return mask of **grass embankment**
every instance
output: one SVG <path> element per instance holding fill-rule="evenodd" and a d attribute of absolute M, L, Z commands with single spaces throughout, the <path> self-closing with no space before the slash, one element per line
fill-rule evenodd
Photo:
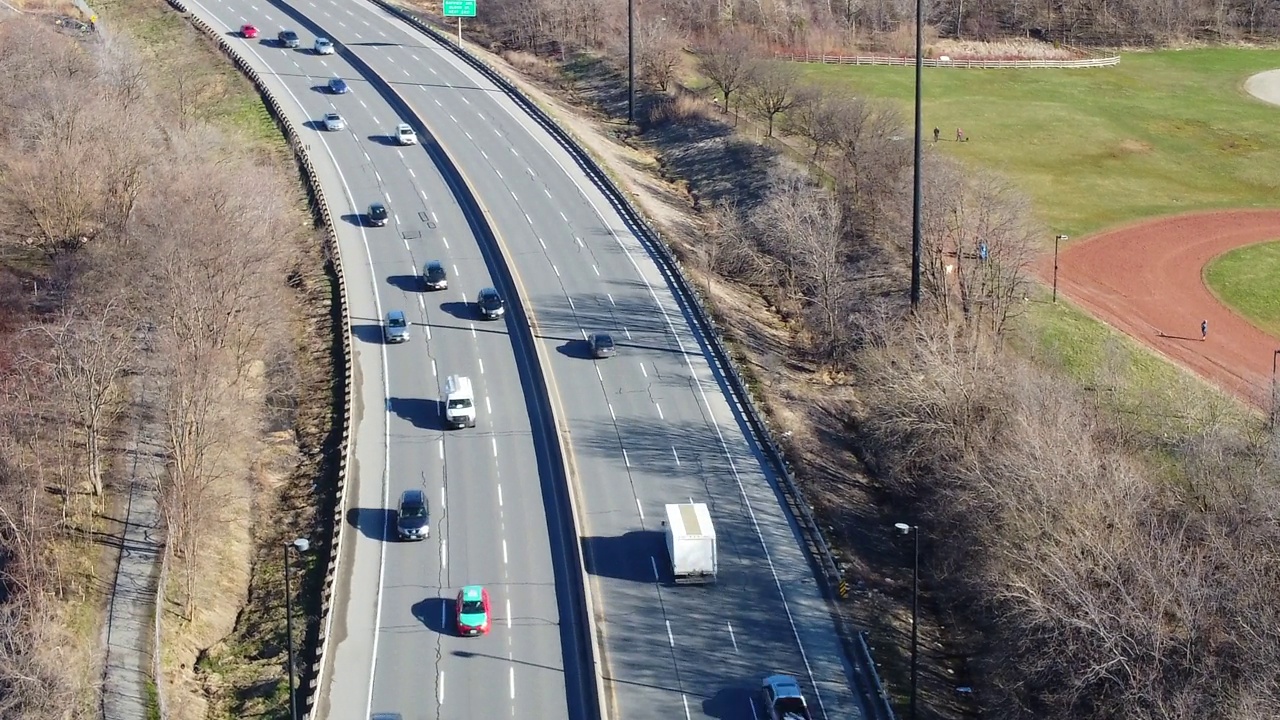
<path fill-rule="evenodd" d="M 283 658 L 285 627 L 280 549 L 288 538 L 308 536 L 315 524 L 316 503 L 314 485 L 329 475 L 325 464 L 336 438 L 332 436 L 334 355 L 331 305 L 336 299 L 319 240 L 307 224 L 307 200 L 303 187 L 297 187 L 297 231 L 282 234 L 281 241 L 291 243 L 299 260 L 294 276 L 287 279 L 294 291 L 289 307 L 295 346 L 293 370 L 297 407 L 293 426 L 265 436 L 253 469 L 253 497 L 244 499 L 245 511 L 234 513 L 236 528 L 227 527 L 219 546 L 239 545 L 219 553 L 219 567 L 202 578 L 197 591 L 201 622 L 188 623 L 168 613 L 165 623 L 165 671 L 183 690 L 168 689 L 169 710 L 182 718 L 193 712 L 211 717 L 263 717 L 288 711 Z M 226 147 L 292 172 L 293 154 L 256 89 L 215 46 L 162 0 L 103 0 L 94 4 L 108 29 L 130 36 L 144 61 L 149 82 L 177 118 L 206 122 L 227 136 Z M 314 625 L 317 599 L 315 556 L 296 558 L 294 589 L 305 597 L 294 613 L 298 641 Z M 250 574 L 247 598 L 240 582 L 220 583 L 219 578 Z M 250 523 L 259 520 L 250 537 Z"/>
<path fill-rule="evenodd" d="M 1242 49 L 1201 49 L 1124 54 L 1119 65 L 1110 68 L 1009 70 L 925 69 L 923 78 L 924 120 L 928 140 L 934 127 L 941 128 L 940 150 L 1011 177 L 1034 199 L 1039 217 L 1052 232 L 1078 237 L 1121 222 L 1205 208 L 1275 206 L 1280 200 L 1280 175 L 1272 171 L 1280 162 L 1280 109 L 1255 100 L 1242 90 L 1243 82 L 1254 73 L 1280 66 L 1280 55 L 1273 51 Z M 861 95 L 897 100 L 909 119 L 914 89 L 914 68 L 829 66 L 801 65 L 803 75 L 813 81 L 849 89 Z M 962 127 L 970 141 L 955 143 L 955 128 Z"/>
<path fill-rule="evenodd" d="M 1203 275 L 1207 286 L 1220 301 L 1233 308 L 1260 329 L 1274 336 L 1280 336 L 1280 290 L 1274 279 L 1280 276 L 1280 242 L 1269 242 L 1239 248 L 1216 258 L 1205 267 Z"/>

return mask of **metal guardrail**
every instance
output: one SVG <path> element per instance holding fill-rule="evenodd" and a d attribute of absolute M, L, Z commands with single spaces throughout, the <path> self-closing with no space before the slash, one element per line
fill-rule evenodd
<path fill-rule="evenodd" d="M 686 279 L 681 264 L 668 244 L 574 136 L 498 71 L 456 43 L 453 39 L 409 12 L 385 0 L 370 1 L 409 23 L 448 48 L 463 61 L 484 75 L 522 108 L 565 149 L 611 204 L 659 263 L 659 268 L 676 289 L 676 300 L 687 306 L 712 353 L 714 362 L 726 379 L 758 445 L 765 451 L 784 486 L 790 508 L 805 532 L 811 556 L 818 566 L 818 577 L 838 628 L 857 681 L 872 706 L 868 708 L 877 720 L 894 720 L 894 714 L 862 633 L 852 628 L 838 608 L 841 572 L 781 449 L 776 443 L 762 412 L 758 408 L 724 341 L 722 332 L 694 286 Z"/>
<path fill-rule="evenodd" d="M 922 66 L 929 67 L 981 69 L 1040 68 L 1087 68 L 1116 66 L 1120 61 L 1120 55 L 1074 60 L 1022 60 L 970 59 L 944 60 L 936 58 L 927 58 L 922 60 Z M 792 62 L 846 65 L 915 66 L 915 57 L 871 56 L 852 56 L 817 54 L 780 54 L 774 56 L 779 59 Z"/>
<path fill-rule="evenodd" d="M 338 281 L 340 309 L 342 319 L 343 403 L 339 449 L 340 456 L 335 485 L 335 503 L 331 537 L 328 543 L 328 563 L 321 591 L 320 627 L 312 661 L 300 681 L 299 690 L 305 687 L 301 705 L 304 717 L 309 718 L 314 705 L 319 682 L 327 657 L 327 650 L 332 628 L 332 607 L 335 583 L 341 556 L 348 475 L 350 464 L 351 402 L 353 385 L 351 331 L 344 271 L 331 213 L 316 176 L 308 147 L 270 89 L 266 87 L 260 76 L 226 39 L 225 35 L 188 11 L 181 0 L 167 0 L 170 5 L 186 16 L 195 27 L 216 42 L 219 47 L 254 84 L 298 158 L 301 169 L 316 201 L 323 225 L 327 228 L 325 245 Z"/>

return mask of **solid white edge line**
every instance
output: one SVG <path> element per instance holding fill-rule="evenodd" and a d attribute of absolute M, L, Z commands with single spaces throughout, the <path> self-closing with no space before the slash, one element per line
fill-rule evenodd
<path fill-rule="evenodd" d="M 373 699 L 373 680 L 377 662 L 378 629 L 381 623 L 382 591 L 385 578 L 385 561 L 387 541 L 387 527 L 383 526 L 383 541 L 380 545 L 379 562 L 379 576 L 373 637 L 372 659 L 369 677 L 369 689 L 366 715 L 371 714 Z M 388 382 L 388 368 L 386 348 L 379 343 L 383 374 L 384 438 L 383 507 L 389 507 L 389 481 L 390 409 L 386 399 L 390 397 Z M 351 208 L 358 208 L 344 174 L 325 138 L 322 134 L 317 137 L 333 163 Z M 308 114 L 305 108 L 288 84 L 280 82 L 304 116 Z M 373 283 L 375 305 L 378 318 L 383 315 L 376 278 Z M 371 268 L 373 264 L 365 229 L 361 226 L 360 233 Z M 245 45 L 267 69 L 272 67 L 252 45 Z M 213 13 L 198 0 L 185 0 L 198 6 L 210 17 L 218 18 L 217 14 Z M 350 322 L 350 303 L 344 303 L 347 307 L 349 326 Z M 230 30 L 221 20 L 215 20 Z M 349 453 L 355 443 L 349 443 Z"/>

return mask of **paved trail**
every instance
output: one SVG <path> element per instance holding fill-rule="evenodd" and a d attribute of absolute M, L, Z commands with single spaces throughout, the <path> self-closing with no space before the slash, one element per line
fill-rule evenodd
<path fill-rule="evenodd" d="M 1280 68 L 1256 74 L 1248 79 L 1245 84 L 1245 90 L 1258 99 L 1271 104 L 1280 105 Z"/>
<path fill-rule="evenodd" d="M 129 494 L 117 571 L 106 624 L 103 630 L 103 645 L 105 653 L 102 704 L 104 720 L 139 720 L 149 716 L 150 693 L 146 689 L 152 677 L 154 612 L 163 540 L 160 512 L 155 491 L 156 480 L 165 469 L 160 445 L 150 440 L 161 437 L 162 427 L 156 402 L 158 394 L 154 381 L 147 381 L 145 374 L 137 377 L 133 387 L 136 430 L 133 440 L 127 446 L 125 467 L 128 474 Z"/>

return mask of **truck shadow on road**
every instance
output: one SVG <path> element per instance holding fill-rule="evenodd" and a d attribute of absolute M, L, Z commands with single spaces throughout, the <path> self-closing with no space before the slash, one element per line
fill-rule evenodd
<path fill-rule="evenodd" d="M 389 530 L 394 524 L 394 511 L 386 508 L 351 508 L 347 513 L 346 519 L 348 524 L 358 530 L 365 536 L 371 539 L 381 541 L 389 539 Z"/>
<path fill-rule="evenodd" d="M 711 717 L 726 719 L 731 718 L 744 718 L 753 716 L 753 709 L 752 704 L 754 700 L 753 691 L 746 687 L 730 687 L 719 691 L 713 696 L 702 701 L 702 709 L 705 714 Z"/>
<path fill-rule="evenodd" d="M 414 427 L 433 430 L 445 430 L 442 403 L 436 399 L 392 397 L 387 400 L 388 409 L 400 417 L 412 423 Z"/>
<path fill-rule="evenodd" d="M 620 536 L 594 536 L 581 538 L 581 546 L 587 572 L 593 575 L 643 583 L 669 582 L 670 578 L 664 536 L 660 531 L 633 531 Z M 655 579 L 655 565 L 659 574 Z"/>

